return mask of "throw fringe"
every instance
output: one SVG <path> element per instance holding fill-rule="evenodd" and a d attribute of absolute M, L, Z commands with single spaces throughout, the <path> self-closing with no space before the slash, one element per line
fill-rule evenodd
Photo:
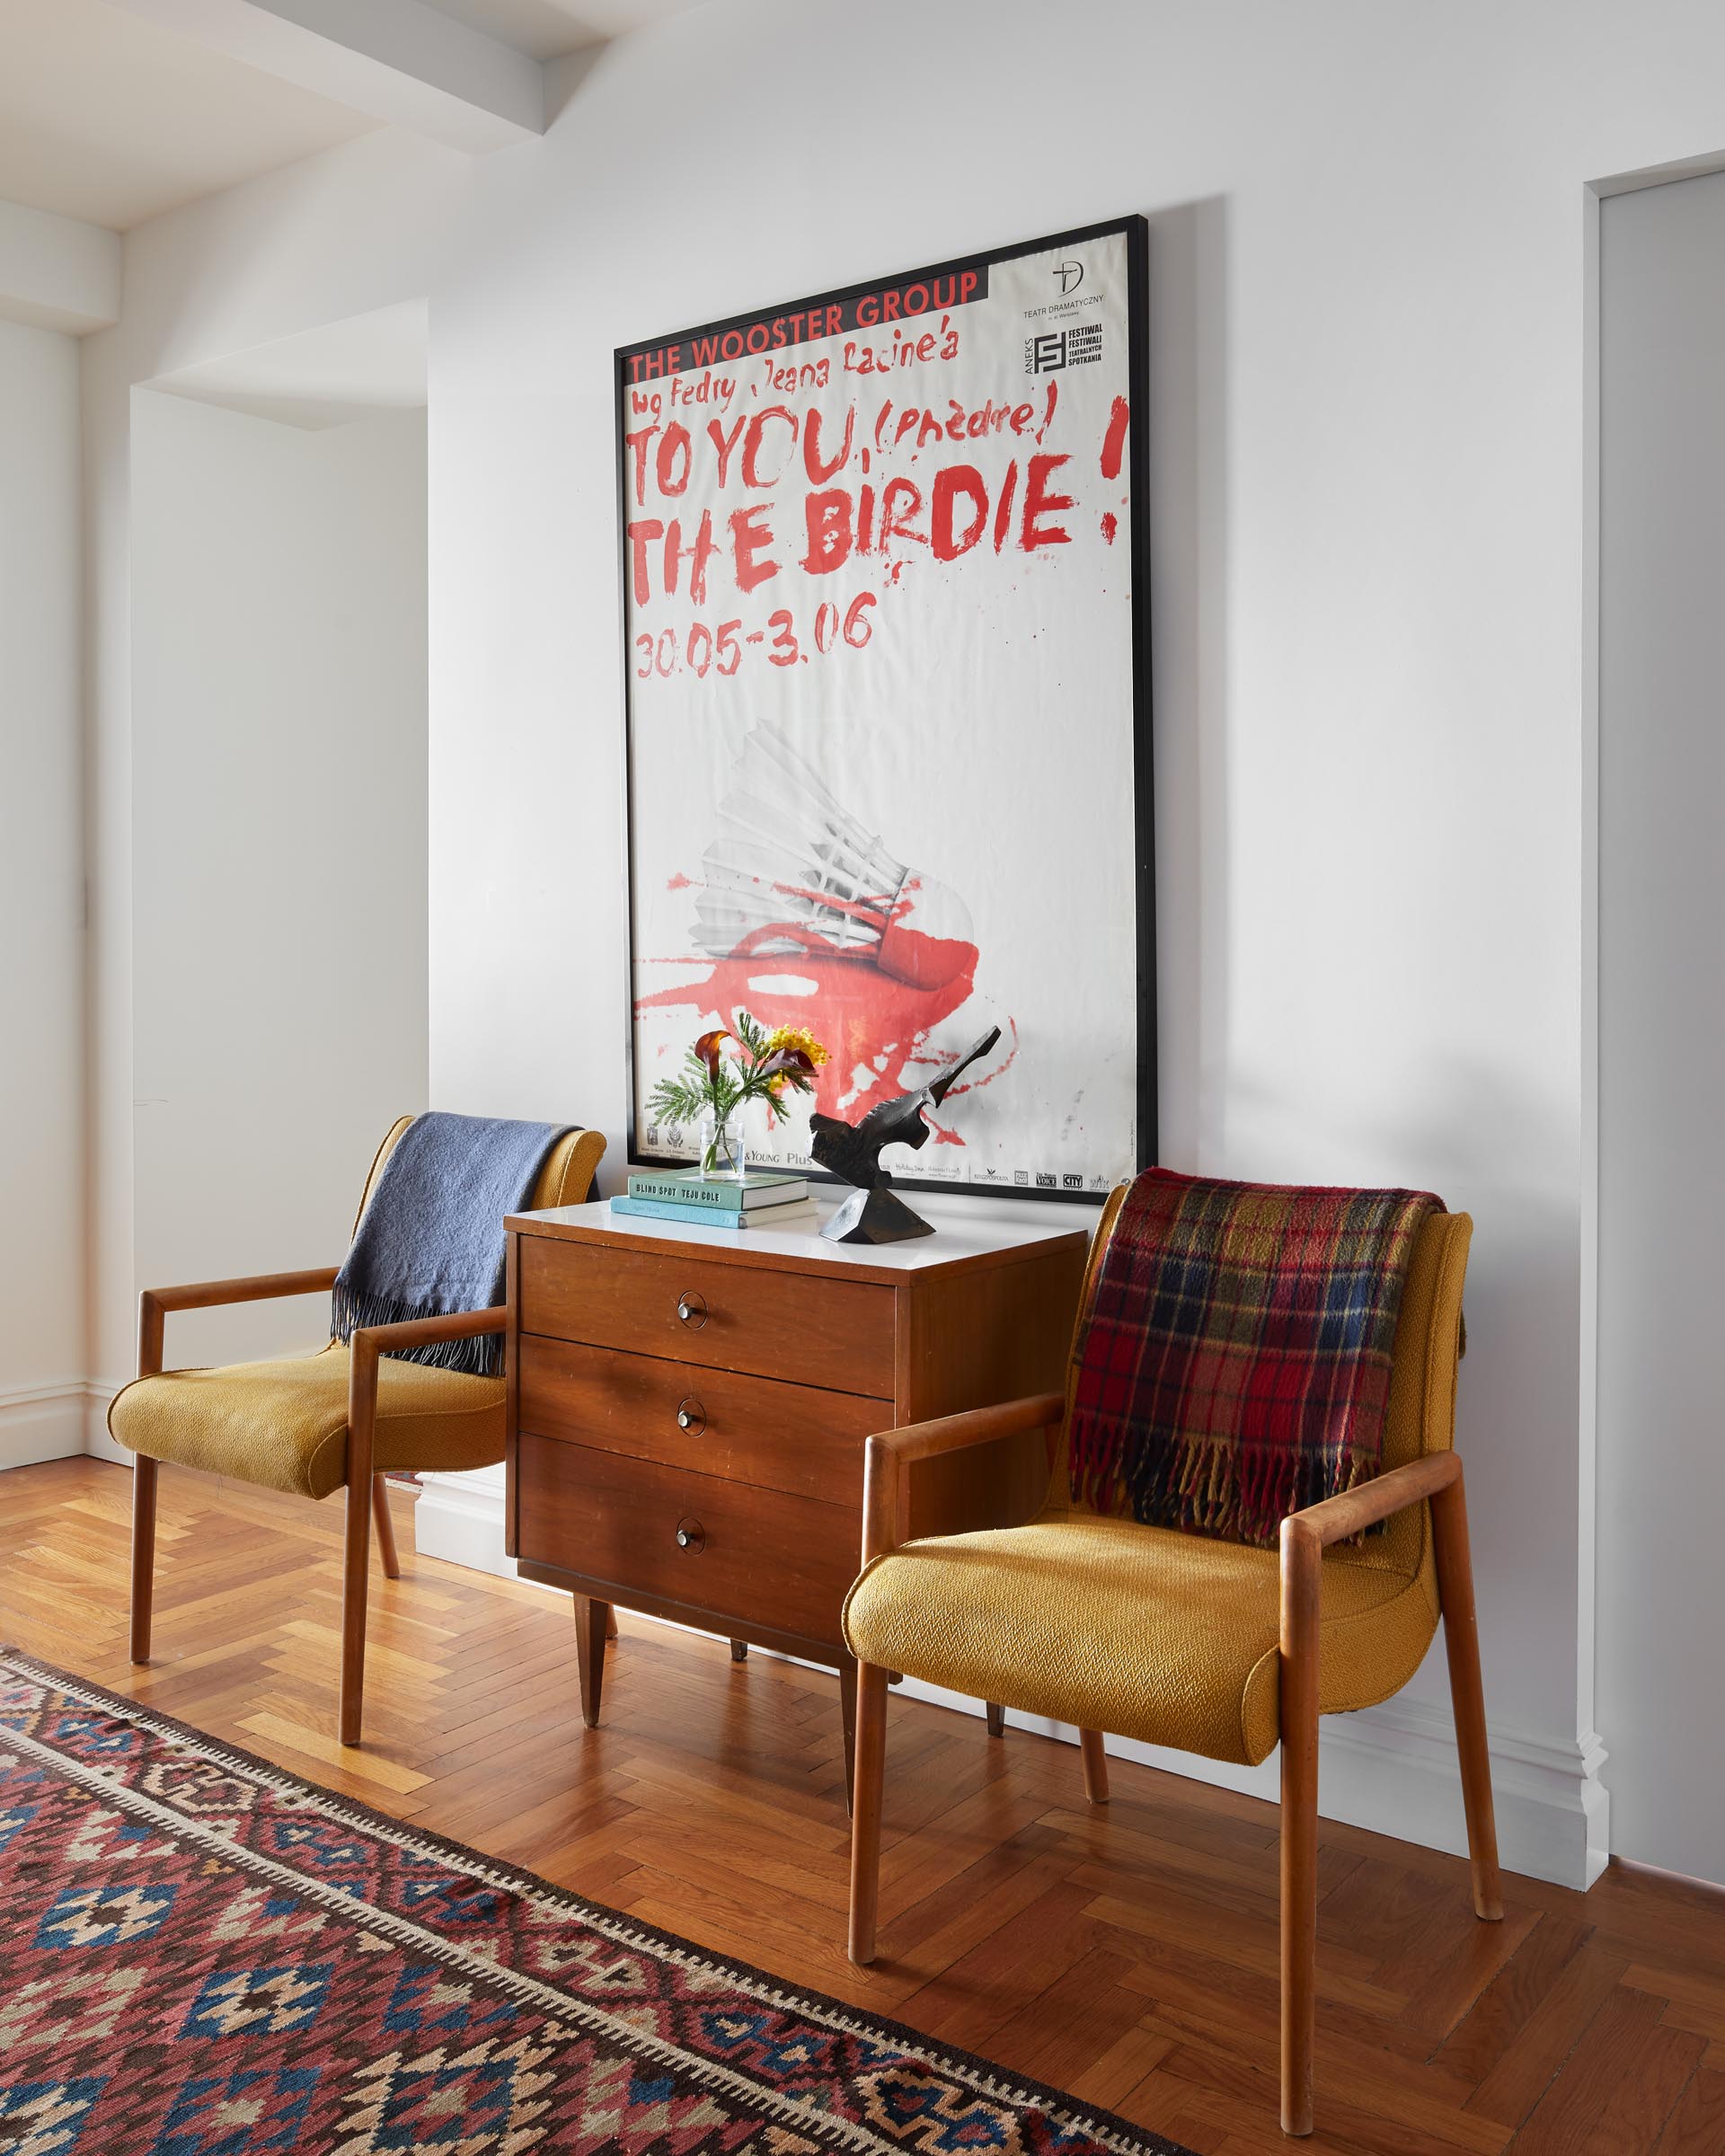
<path fill-rule="evenodd" d="M 1376 1460 L 1345 1448 L 1296 1454 L 1284 1447 L 1172 1436 L 1128 1454 L 1134 1432 L 1121 1425 L 1099 1443 L 1095 1429 L 1084 1433 L 1090 1441 L 1070 1457 L 1070 1486 L 1074 1498 L 1092 1511 L 1207 1537 L 1261 1546 L 1275 1546 L 1284 1517 L 1375 1478 Z"/>
<path fill-rule="evenodd" d="M 426 1304 L 415 1304 L 371 1294 L 358 1294 L 339 1280 L 332 1296 L 332 1339 L 345 1346 L 355 1330 L 411 1321 L 453 1314 Z M 480 1335 L 428 1344 L 394 1352 L 394 1358 L 482 1376 L 500 1374 L 502 1362 L 501 1335 Z"/>

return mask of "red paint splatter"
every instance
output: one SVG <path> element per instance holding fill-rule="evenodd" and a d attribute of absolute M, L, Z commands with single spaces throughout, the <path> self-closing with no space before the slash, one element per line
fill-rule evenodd
<path fill-rule="evenodd" d="M 856 1068 L 883 1066 L 857 1105 L 863 1108 L 927 1083 L 942 1059 L 927 1053 L 928 1036 L 972 994 L 978 950 L 968 945 L 966 963 L 938 986 L 923 986 L 893 978 L 865 959 L 838 956 L 732 957 L 714 962 L 704 980 L 655 992 L 636 999 L 638 1014 L 657 1008 L 688 1007 L 693 1020 L 729 1025 L 737 1008 L 745 1008 L 764 1026 L 812 1026 L 830 1054 L 816 1078 L 815 1106 L 827 1114 L 842 1114 L 844 1097 L 853 1091 Z M 761 990 L 756 980 L 790 974 L 813 982 L 816 993 L 806 995 Z"/>
<path fill-rule="evenodd" d="M 1104 512 L 1101 520 L 1101 534 L 1106 543 L 1112 544 L 1116 539 L 1118 529 L 1117 518 L 1112 512 Z"/>
<path fill-rule="evenodd" d="M 1112 402 L 1110 420 L 1101 455 L 1101 473 L 1103 479 L 1112 480 L 1119 476 L 1129 416 L 1129 407 L 1127 398 L 1117 395 Z"/>
<path fill-rule="evenodd" d="M 678 871 L 667 879 L 666 888 L 668 891 L 676 891 L 691 888 L 693 879 Z"/>

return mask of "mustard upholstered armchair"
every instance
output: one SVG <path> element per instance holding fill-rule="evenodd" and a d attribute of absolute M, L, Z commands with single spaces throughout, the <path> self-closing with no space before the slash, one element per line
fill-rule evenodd
<path fill-rule="evenodd" d="M 1090 1260 L 1065 1392 L 995 1406 L 871 1438 L 867 1453 L 863 1568 L 846 1602 L 845 1636 L 859 1664 L 850 1925 L 851 1959 L 874 1958 L 888 1674 L 897 1670 L 974 1697 L 1078 1726 L 1089 1799 L 1107 1801 L 1103 1731 L 1248 1765 L 1281 1748 L 1281 2109 L 1285 2132 L 1310 2133 L 1315 1995 L 1318 1716 L 1375 1705 L 1398 1691 L 1417 1670 L 1444 1615 L 1477 1915 L 1497 1921 L 1501 1904 L 1461 1463 L 1452 1449 L 1463 1283 L 1473 1223 L 1466 1215 L 1433 1214 L 1418 1230 L 1396 1327 L 1379 1474 L 1282 1521 L 1279 1552 L 1086 1512 L 1068 1495 L 1067 1431 L 1095 1280 L 1125 1191 L 1105 1206 Z M 1039 1515 L 1025 1525 L 907 1542 L 908 1477 L 919 1460 L 1041 1427 L 1055 1434 L 1050 1488 Z"/>
<path fill-rule="evenodd" d="M 505 1380 L 397 1359 L 395 1350 L 506 1330 L 504 1307 L 355 1330 L 348 1345 L 332 1343 L 313 1355 L 223 1367 L 163 1371 L 165 1312 L 330 1290 L 339 1268 L 142 1291 L 137 1379 L 117 1394 L 108 1416 L 112 1436 L 135 1454 L 130 1660 L 144 1665 L 150 1655 L 158 1465 L 170 1462 L 315 1499 L 346 1489 L 340 1730 L 342 1744 L 358 1744 L 361 1726 L 369 1538 L 374 1520 L 384 1570 L 392 1578 L 400 1573 L 383 1477 L 389 1471 L 456 1471 L 496 1464 L 505 1456 Z M 531 1210 L 584 1200 L 606 1142 L 597 1131 L 571 1130 L 556 1141 L 538 1174 Z M 413 1118 L 403 1116 L 392 1127 L 376 1157 L 361 1198 L 355 1232 L 391 1153 Z"/>

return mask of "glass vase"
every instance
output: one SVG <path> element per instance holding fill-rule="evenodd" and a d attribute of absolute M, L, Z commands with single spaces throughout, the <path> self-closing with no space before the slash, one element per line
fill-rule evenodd
<path fill-rule="evenodd" d="M 703 1180 L 743 1180 L 747 1172 L 747 1152 L 740 1103 L 722 1118 L 712 1108 L 703 1112 L 697 1128 L 699 1171 Z"/>

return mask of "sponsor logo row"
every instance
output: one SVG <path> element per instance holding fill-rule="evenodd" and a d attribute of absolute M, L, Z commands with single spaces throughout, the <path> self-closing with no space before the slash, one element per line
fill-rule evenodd
<path fill-rule="evenodd" d="M 1106 1194 L 1121 1177 L 1105 1172 L 1009 1166 L 978 1162 L 926 1162 L 916 1159 L 901 1162 L 895 1160 L 889 1163 L 895 1181 L 905 1183 L 923 1180 L 963 1183 L 1048 1192 Z M 650 1126 L 644 1135 L 643 1153 L 681 1163 L 694 1151 L 693 1136 L 676 1126 Z M 766 1170 L 819 1171 L 807 1151 L 789 1146 L 781 1151 L 750 1154 L 750 1164 Z"/>

